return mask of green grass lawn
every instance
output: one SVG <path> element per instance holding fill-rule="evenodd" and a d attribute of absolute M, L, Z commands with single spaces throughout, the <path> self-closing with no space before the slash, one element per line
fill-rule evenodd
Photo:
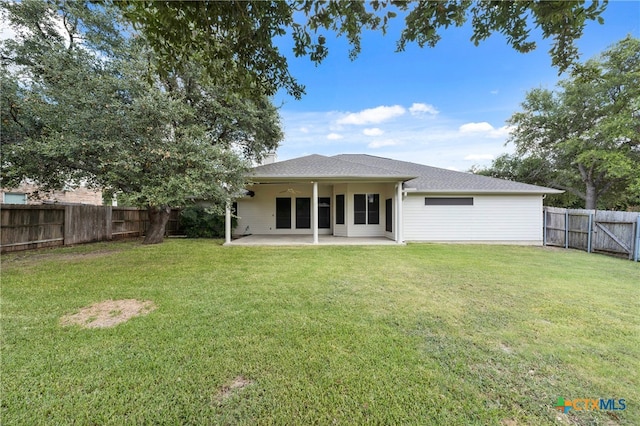
<path fill-rule="evenodd" d="M 640 263 L 581 252 L 524 247 L 426 244 L 395 246 L 222 247 L 217 240 L 170 240 L 159 246 L 143 246 L 134 241 L 2 255 L 2 389 L 2 425 L 71 424 L 440 424 L 445 425 L 640 424 Z M 152 300 L 158 309 L 112 328 L 94 329 L 60 325 L 60 317 L 106 299 Z M 553 408 L 559 398 L 626 399 L 626 411 L 572 411 L 565 415 Z M 245 387 L 234 387 L 236 378 L 243 378 Z"/>

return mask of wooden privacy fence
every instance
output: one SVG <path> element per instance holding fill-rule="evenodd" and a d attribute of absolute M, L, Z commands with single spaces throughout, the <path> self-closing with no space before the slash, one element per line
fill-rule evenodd
<path fill-rule="evenodd" d="M 0 247 L 2 253 L 46 247 L 58 246 L 143 236 L 148 227 L 147 210 L 134 208 L 105 206 L 81 205 L 16 205 L 2 204 L 0 208 Z M 169 235 L 179 233 L 178 226 L 178 218 L 179 210 L 172 210 L 167 229 Z"/>
<path fill-rule="evenodd" d="M 640 213 L 634 212 L 569 209 L 544 207 L 543 238 L 544 245 L 581 249 L 590 252 L 605 252 L 624 255 L 637 262 L 640 257 Z"/>

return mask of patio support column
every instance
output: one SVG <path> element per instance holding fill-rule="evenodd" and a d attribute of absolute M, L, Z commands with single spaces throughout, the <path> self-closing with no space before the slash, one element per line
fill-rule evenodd
<path fill-rule="evenodd" d="M 231 212 L 230 203 L 228 200 L 225 206 L 225 244 L 229 244 L 231 241 Z"/>
<path fill-rule="evenodd" d="M 402 215 L 403 217 L 402 208 L 402 190 L 403 182 L 401 181 L 396 184 L 396 230 L 395 237 L 396 243 L 401 244 L 403 243 L 403 237 L 402 232 L 403 226 Z"/>
<path fill-rule="evenodd" d="M 313 195 L 312 202 L 313 234 L 313 244 L 318 244 L 318 186 L 317 182 L 313 182 Z"/>

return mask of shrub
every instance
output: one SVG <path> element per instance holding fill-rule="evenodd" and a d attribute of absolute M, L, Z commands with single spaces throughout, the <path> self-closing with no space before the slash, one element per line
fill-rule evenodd
<path fill-rule="evenodd" d="M 219 238 L 225 236 L 225 216 L 208 212 L 206 208 L 201 206 L 191 206 L 183 209 L 179 216 L 179 226 L 188 238 Z M 236 228 L 237 218 L 232 218 L 232 228 Z"/>

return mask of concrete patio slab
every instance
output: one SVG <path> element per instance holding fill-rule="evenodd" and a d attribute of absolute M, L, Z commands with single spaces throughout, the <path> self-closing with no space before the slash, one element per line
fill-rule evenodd
<path fill-rule="evenodd" d="M 274 246 L 278 245 L 282 246 L 287 245 L 313 245 L 313 235 L 250 235 L 235 239 L 224 245 L 237 246 Z M 383 237 L 339 237 L 328 235 L 320 235 L 318 245 L 397 245 L 396 241 Z"/>

